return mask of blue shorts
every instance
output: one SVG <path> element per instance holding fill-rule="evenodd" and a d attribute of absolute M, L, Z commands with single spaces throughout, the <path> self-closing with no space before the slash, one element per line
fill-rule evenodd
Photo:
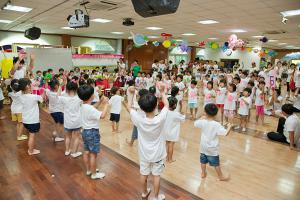
<path fill-rule="evenodd" d="M 110 113 L 110 121 L 115 122 L 117 122 L 117 124 L 120 120 L 120 114 Z"/>
<path fill-rule="evenodd" d="M 188 103 L 188 107 L 191 108 L 198 108 L 198 104 L 196 103 Z"/>
<path fill-rule="evenodd" d="M 210 166 L 214 166 L 215 167 L 220 165 L 219 156 L 209 156 L 202 153 L 201 152 L 200 158 L 200 162 L 201 164 L 205 164 L 209 163 Z"/>
<path fill-rule="evenodd" d="M 23 123 L 24 127 L 28 130 L 29 133 L 38 133 L 40 129 L 40 123 L 31 124 L 27 124 Z"/>
<path fill-rule="evenodd" d="M 70 129 L 68 128 L 64 128 L 65 132 L 66 132 L 70 133 L 74 131 L 78 131 L 82 128 L 74 128 Z"/>
<path fill-rule="evenodd" d="M 82 134 L 82 137 L 84 145 L 84 150 L 93 153 L 99 153 L 100 151 L 100 138 L 99 129 L 84 129 L 81 134 Z"/>
<path fill-rule="evenodd" d="M 64 124 L 64 114 L 61 112 L 53 112 L 55 113 L 50 113 L 52 117 L 55 122 L 55 123 Z"/>

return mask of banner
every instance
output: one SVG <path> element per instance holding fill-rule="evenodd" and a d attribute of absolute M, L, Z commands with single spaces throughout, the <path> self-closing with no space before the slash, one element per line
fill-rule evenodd
<path fill-rule="evenodd" d="M 93 59 L 105 58 L 106 59 L 117 59 L 125 57 L 121 54 L 73 54 L 72 57 L 74 59 L 88 58 Z"/>

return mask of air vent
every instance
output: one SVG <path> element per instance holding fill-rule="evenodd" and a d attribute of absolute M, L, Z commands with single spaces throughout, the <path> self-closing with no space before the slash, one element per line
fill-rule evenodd
<path fill-rule="evenodd" d="M 272 31 L 267 31 L 263 33 L 266 34 L 275 35 L 278 34 L 282 34 L 286 33 L 286 31 L 280 30 L 270 30 Z"/>

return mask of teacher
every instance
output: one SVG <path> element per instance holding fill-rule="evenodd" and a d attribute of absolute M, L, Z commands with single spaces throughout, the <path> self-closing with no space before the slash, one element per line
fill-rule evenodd
<path fill-rule="evenodd" d="M 133 70 L 133 76 L 136 78 L 138 74 L 141 70 L 141 67 L 139 65 L 137 60 L 136 60 L 132 63 L 131 68 L 132 72 Z"/>

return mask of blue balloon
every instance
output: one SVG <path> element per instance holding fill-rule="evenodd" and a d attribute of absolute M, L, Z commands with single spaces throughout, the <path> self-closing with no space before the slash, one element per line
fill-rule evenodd
<path fill-rule="evenodd" d="M 228 42 L 224 42 L 224 46 L 228 47 L 229 45 L 229 43 Z"/>

